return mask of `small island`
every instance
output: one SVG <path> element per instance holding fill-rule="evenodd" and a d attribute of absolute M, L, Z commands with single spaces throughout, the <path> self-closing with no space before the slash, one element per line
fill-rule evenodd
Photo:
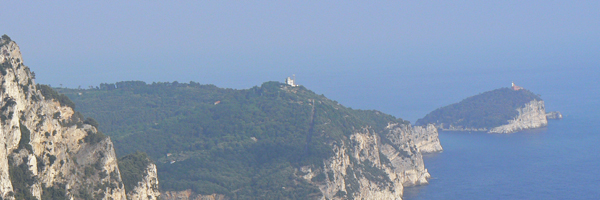
<path fill-rule="evenodd" d="M 443 130 L 458 131 L 478 131 L 492 133 L 512 133 L 522 130 L 543 127 L 547 125 L 549 119 L 561 119 L 563 115 L 558 112 L 552 112 L 546 113 L 544 103 L 540 96 L 535 94 L 530 91 L 512 83 L 511 88 L 502 88 L 493 90 L 469 97 L 461 101 L 435 110 L 427 115 L 423 118 L 416 121 L 416 125 L 435 124 L 436 127 Z"/>

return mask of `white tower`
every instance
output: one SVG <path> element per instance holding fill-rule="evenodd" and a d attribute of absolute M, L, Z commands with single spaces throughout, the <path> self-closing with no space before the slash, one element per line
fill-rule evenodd
<path fill-rule="evenodd" d="M 295 83 L 295 75 L 293 75 L 294 79 L 293 79 L 289 77 L 286 78 L 285 82 L 286 84 L 291 86 L 293 87 L 297 86 Z"/>

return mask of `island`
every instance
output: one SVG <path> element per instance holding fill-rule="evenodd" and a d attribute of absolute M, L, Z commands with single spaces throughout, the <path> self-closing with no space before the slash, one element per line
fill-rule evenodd
<path fill-rule="evenodd" d="M 563 115 L 559 112 L 552 112 L 546 113 L 544 102 L 539 95 L 512 83 L 511 88 L 500 88 L 469 97 L 461 101 L 435 110 L 428 114 L 423 118 L 416 121 L 416 125 L 421 125 L 434 124 L 439 129 L 453 131 L 476 131 L 492 133 L 511 133 L 523 130 L 543 127 L 548 125 L 548 119 L 561 119 Z"/>

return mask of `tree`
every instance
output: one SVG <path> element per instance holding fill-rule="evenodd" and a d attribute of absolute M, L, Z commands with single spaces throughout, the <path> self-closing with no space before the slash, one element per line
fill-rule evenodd
<path fill-rule="evenodd" d="M 5 34 L 3 35 L 2 36 L 2 40 L 6 41 L 4 42 L 8 42 L 12 41 L 10 37 Z"/>

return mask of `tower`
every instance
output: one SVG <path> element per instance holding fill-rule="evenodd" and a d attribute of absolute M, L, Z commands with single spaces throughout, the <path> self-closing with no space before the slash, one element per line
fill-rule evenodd
<path fill-rule="evenodd" d="M 293 75 L 293 79 L 289 77 L 286 78 L 285 82 L 286 84 L 291 86 L 293 87 L 297 86 L 295 83 L 295 75 Z"/>

